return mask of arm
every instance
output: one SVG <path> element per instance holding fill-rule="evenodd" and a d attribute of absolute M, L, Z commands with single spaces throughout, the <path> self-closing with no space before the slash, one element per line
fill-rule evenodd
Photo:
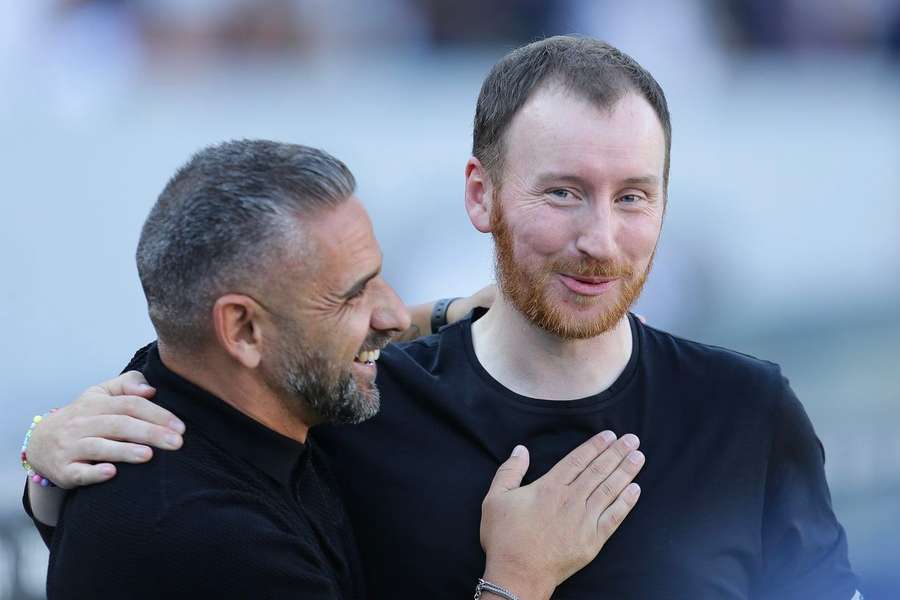
<path fill-rule="evenodd" d="M 824 450 L 803 407 L 784 378 L 779 377 L 777 399 L 772 415 L 773 436 L 768 467 L 762 528 L 763 558 L 764 569 L 761 578 L 761 599 L 787 599 L 814 598 L 847 600 L 854 596 L 859 582 L 850 567 L 846 536 L 833 511 L 824 469 Z"/>
<path fill-rule="evenodd" d="M 116 468 L 112 462 L 139 463 L 149 461 L 153 454 L 151 446 L 166 449 L 178 449 L 181 445 L 184 425 L 174 414 L 147 400 L 156 392 L 137 371 L 131 371 L 111 380 L 91 387 L 69 405 L 47 416 L 33 432 L 28 447 L 28 460 L 34 468 L 56 484 L 59 488 L 43 488 L 29 481 L 26 492 L 33 518 L 46 525 L 55 526 L 66 489 L 107 481 L 115 476 Z"/>
<path fill-rule="evenodd" d="M 481 289 L 468 297 L 459 298 L 450 304 L 447 314 L 447 323 L 453 323 L 461 319 L 476 307 L 491 307 L 496 291 L 496 286 L 492 284 Z M 399 341 L 407 341 L 432 334 L 431 327 L 431 316 L 435 301 L 407 307 L 411 318 L 411 326 L 396 339 Z"/>
<path fill-rule="evenodd" d="M 636 436 L 628 434 L 618 439 L 609 431 L 595 436 L 566 456 L 545 475 L 528 486 L 519 487 L 529 465 L 528 451 L 519 445 L 508 460 L 500 466 L 482 505 L 481 541 L 487 557 L 484 579 L 512 591 L 520 600 L 547 600 L 557 586 L 594 559 L 637 502 L 641 489 L 632 481 L 645 462 L 643 454 L 636 450 L 639 442 Z"/>

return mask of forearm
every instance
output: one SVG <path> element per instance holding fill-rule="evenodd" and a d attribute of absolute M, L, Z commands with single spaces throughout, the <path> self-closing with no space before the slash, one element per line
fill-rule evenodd
<path fill-rule="evenodd" d="M 56 527 L 63 502 L 67 490 L 56 487 L 43 487 L 33 481 L 29 478 L 27 481 L 27 491 L 32 512 L 34 518 L 42 523 L 51 527 Z"/>
<path fill-rule="evenodd" d="M 429 302 L 412 306 L 408 306 L 407 309 L 410 315 L 411 323 L 410 327 L 395 338 L 398 341 L 407 341 L 431 334 L 430 324 L 431 314 L 434 302 Z"/>

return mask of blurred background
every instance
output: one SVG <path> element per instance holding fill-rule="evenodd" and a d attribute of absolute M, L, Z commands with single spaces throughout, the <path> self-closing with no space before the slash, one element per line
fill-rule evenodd
<path fill-rule="evenodd" d="M 141 224 L 167 179 L 192 152 L 207 144 L 233 138 L 258 137 L 319 146 L 344 159 L 355 173 L 384 251 L 386 276 L 408 303 L 473 292 L 492 279 L 491 240 L 473 230 L 463 209 L 463 166 L 469 154 L 475 100 L 485 72 L 509 49 L 545 35 L 574 32 L 602 37 L 632 55 L 654 74 L 668 94 L 674 130 L 669 207 L 658 258 L 639 309 L 656 327 L 780 362 L 823 439 L 835 509 L 848 532 L 852 560 L 868 598 L 900 598 L 900 59 L 900 0 L 490 0 L 106 0 L 0 0 L 0 175 L 0 318 L 6 331 L 0 349 L 0 524 L 0 598 L 43 598 L 47 553 L 22 512 L 19 446 L 32 416 L 72 400 L 84 387 L 117 374 L 136 348 L 153 338 L 132 258 Z"/>

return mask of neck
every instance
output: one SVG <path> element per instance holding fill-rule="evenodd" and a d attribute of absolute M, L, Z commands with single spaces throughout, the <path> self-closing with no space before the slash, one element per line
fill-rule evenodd
<path fill-rule="evenodd" d="M 563 339 L 536 326 L 510 304 L 503 294 L 498 293 L 490 311 L 472 325 L 472 336 L 475 353 L 479 361 L 492 377 L 512 391 L 528 397 L 552 400 L 570 400 L 594 395 L 608 388 L 620 375 L 629 361 L 633 342 L 627 315 L 608 331 L 596 337 L 580 340 Z"/>
<path fill-rule="evenodd" d="M 309 425 L 288 409 L 286 403 L 268 386 L 261 382 L 255 371 L 245 368 L 228 357 L 211 351 L 193 357 L 174 352 L 160 343 L 159 350 L 162 363 L 172 371 L 216 396 L 229 405 L 273 431 L 302 443 L 306 442 Z"/>

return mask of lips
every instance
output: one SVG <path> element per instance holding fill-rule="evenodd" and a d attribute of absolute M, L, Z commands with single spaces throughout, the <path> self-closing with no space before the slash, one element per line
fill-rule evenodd
<path fill-rule="evenodd" d="M 572 276 L 563 274 L 559 274 L 559 278 L 568 289 L 577 294 L 589 296 L 597 296 L 602 294 L 612 288 L 619 280 L 619 278 Z"/>

